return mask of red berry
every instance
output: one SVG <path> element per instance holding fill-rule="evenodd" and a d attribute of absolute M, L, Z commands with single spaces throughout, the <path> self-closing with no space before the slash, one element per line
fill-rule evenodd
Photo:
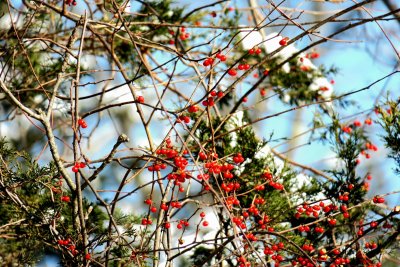
<path fill-rule="evenodd" d="M 208 58 L 203 62 L 203 66 L 212 66 L 213 62 L 214 64 L 214 59 L 212 58 Z"/>
<path fill-rule="evenodd" d="M 205 227 L 206 227 L 210 224 L 206 221 L 203 221 L 202 225 Z"/>
<path fill-rule="evenodd" d="M 229 75 L 232 76 L 236 76 L 237 75 L 237 71 L 234 69 L 229 69 L 228 72 Z"/>
<path fill-rule="evenodd" d="M 168 210 L 168 206 L 164 203 L 162 203 L 160 207 L 162 210 L 167 211 Z"/>
<path fill-rule="evenodd" d="M 280 46 L 281 45 L 282 46 L 286 46 L 287 44 L 288 39 L 290 38 L 286 37 L 282 39 L 279 41 Z"/>
<path fill-rule="evenodd" d="M 82 128 L 87 128 L 87 124 L 83 119 L 79 119 L 78 121 L 78 125 Z"/>
<path fill-rule="evenodd" d="M 88 252 L 85 256 L 86 261 L 87 260 L 90 260 L 91 258 L 91 254 L 89 253 Z"/>
<path fill-rule="evenodd" d="M 205 212 L 201 212 L 200 215 L 201 218 L 204 218 L 206 216 Z"/>
<path fill-rule="evenodd" d="M 199 152 L 199 158 L 202 160 L 206 160 L 207 159 L 207 155 L 203 152 Z"/>
<path fill-rule="evenodd" d="M 70 197 L 68 196 L 62 196 L 61 199 L 61 201 L 69 203 L 67 202 L 70 202 Z"/>
<path fill-rule="evenodd" d="M 194 113 L 198 111 L 198 107 L 195 105 L 191 106 L 189 106 L 188 110 L 190 113 Z"/>
<path fill-rule="evenodd" d="M 157 208 L 153 206 L 150 208 L 151 213 L 152 211 L 154 214 L 157 210 Z"/>
<path fill-rule="evenodd" d="M 380 204 L 385 202 L 385 199 L 383 197 L 379 197 L 375 196 L 373 200 L 374 203 Z"/>
<path fill-rule="evenodd" d="M 368 118 L 365 120 L 365 124 L 370 125 L 372 124 L 372 119 L 370 118 Z"/>
<path fill-rule="evenodd" d="M 144 103 L 144 97 L 142 96 L 138 96 L 137 98 L 137 102 L 140 103 Z"/>
<path fill-rule="evenodd" d="M 378 223 L 376 221 L 372 221 L 370 224 L 371 227 L 373 228 L 377 227 Z"/>
<path fill-rule="evenodd" d="M 329 225 L 334 226 L 335 226 L 337 221 L 335 220 L 337 219 L 331 218 L 333 219 L 328 219 L 328 221 Z"/>

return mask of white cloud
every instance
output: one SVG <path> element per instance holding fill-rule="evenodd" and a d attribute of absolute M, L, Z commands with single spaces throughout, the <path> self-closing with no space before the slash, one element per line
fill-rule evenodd
<path fill-rule="evenodd" d="M 260 45 L 263 40 L 262 36 L 259 31 L 254 30 L 249 28 L 250 29 L 245 29 L 241 31 L 240 30 L 239 36 L 241 39 L 241 44 L 245 50 L 249 50 L 256 46 Z"/>

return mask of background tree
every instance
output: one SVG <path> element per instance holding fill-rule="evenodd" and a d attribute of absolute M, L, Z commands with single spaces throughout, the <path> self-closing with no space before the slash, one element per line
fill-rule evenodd
<path fill-rule="evenodd" d="M 400 222 L 398 205 L 400 157 L 399 93 L 397 89 L 399 56 L 396 45 L 400 9 L 390 0 L 338 1 L 201 1 L 194 3 L 183 1 L 88 1 L 84 0 L 44 1 L 7 1 L 1 3 L 0 34 L 1 141 L 0 146 L 0 262 L 4 265 L 34 264 L 55 254 L 59 264 L 66 266 L 363 266 L 398 266 Z M 347 47 L 356 47 L 371 54 L 374 64 L 370 73 L 364 73 L 364 60 L 356 52 L 346 53 Z M 344 57 L 336 61 L 328 56 L 338 47 Z M 358 69 L 343 72 L 349 62 L 358 62 Z M 368 82 L 356 80 L 360 74 L 368 77 Z M 379 177 L 370 190 L 372 176 Z M 387 185 L 379 190 L 379 181 Z M 381 158 L 390 163 L 383 166 Z"/>

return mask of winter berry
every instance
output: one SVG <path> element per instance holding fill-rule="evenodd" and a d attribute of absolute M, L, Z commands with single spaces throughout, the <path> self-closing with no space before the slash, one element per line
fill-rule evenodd
<path fill-rule="evenodd" d="M 237 71 L 234 69 L 229 69 L 228 72 L 229 75 L 232 76 L 236 76 L 237 75 Z"/>
<path fill-rule="evenodd" d="M 237 153 L 233 158 L 233 161 L 237 164 L 239 164 L 243 162 L 244 160 L 244 158 L 243 158 L 241 153 Z"/>
<path fill-rule="evenodd" d="M 328 224 L 331 226 L 335 226 L 337 222 L 336 219 L 332 218 L 328 219 Z"/>
<path fill-rule="evenodd" d="M 370 227 L 374 228 L 377 227 L 378 223 L 379 222 L 373 221 L 370 223 Z"/>
<path fill-rule="evenodd" d="M 372 123 L 372 119 L 371 118 L 367 118 L 364 123 L 368 125 L 371 125 Z"/>
<path fill-rule="evenodd" d="M 193 106 L 189 106 L 188 110 L 190 113 L 194 113 L 198 111 L 200 109 L 195 105 L 191 105 Z"/>
<path fill-rule="evenodd" d="M 169 210 L 168 209 L 168 206 L 164 203 L 162 203 L 160 207 L 160 209 L 164 210 L 165 211 Z"/>
<path fill-rule="evenodd" d="M 79 168 L 85 168 L 86 166 L 87 165 L 83 162 L 78 162 L 80 163 L 77 163 Z"/>
<path fill-rule="evenodd" d="M 385 199 L 382 197 L 375 196 L 373 199 L 373 202 L 377 204 L 380 204 L 385 202 Z"/>
<path fill-rule="evenodd" d="M 144 97 L 142 96 L 138 96 L 137 98 L 137 102 L 140 103 L 144 103 Z"/>
<path fill-rule="evenodd" d="M 91 259 L 91 255 L 92 254 L 89 253 L 85 254 L 85 258 L 86 260 L 90 260 Z"/>
<path fill-rule="evenodd" d="M 87 128 L 87 122 L 86 124 L 85 120 L 81 119 L 78 120 L 78 125 L 82 128 Z"/>
<path fill-rule="evenodd" d="M 361 122 L 358 120 L 356 120 L 353 122 L 354 126 L 358 127 L 362 126 Z"/>
<path fill-rule="evenodd" d="M 287 41 L 290 39 L 287 37 L 284 38 L 279 41 L 280 46 L 281 45 L 282 46 L 286 46 L 287 45 Z"/>
<path fill-rule="evenodd" d="M 226 61 L 227 57 L 226 56 L 221 54 L 222 53 L 217 53 L 216 58 L 218 58 L 220 61 L 224 62 L 222 61 Z"/>
<path fill-rule="evenodd" d="M 62 202 L 68 202 L 66 203 L 70 202 L 70 197 L 68 196 L 62 196 L 61 199 Z"/>
<path fill-rule="evenodd" d="M 203 221 L 202 225 L 205 227 L 206 227 L 210 224 L 206 221 Z"/>
<path fill-rule="evenodd" d="M 203 66 L 208 67 L 206 66 L 211 66 L 213 64 L 214 60 L 213 58 L 208 58 L 203 62 Z"/>

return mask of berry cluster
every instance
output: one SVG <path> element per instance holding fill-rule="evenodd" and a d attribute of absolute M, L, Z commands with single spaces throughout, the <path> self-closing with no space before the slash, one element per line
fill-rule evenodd
<path fill-rule="evenodd" d="M 72 172 L 76 173 L 80 170 L 79 169 L 87 167 L 85 166 L 87 165 L 83 162 L 76 162 L 72 168 Z"/>
<path fill-rule="evenodd" d="M 87 124 L 85 120 L 82 119 L 78 119 L 78 125 L 82 128 L 87 128 Z"/>

